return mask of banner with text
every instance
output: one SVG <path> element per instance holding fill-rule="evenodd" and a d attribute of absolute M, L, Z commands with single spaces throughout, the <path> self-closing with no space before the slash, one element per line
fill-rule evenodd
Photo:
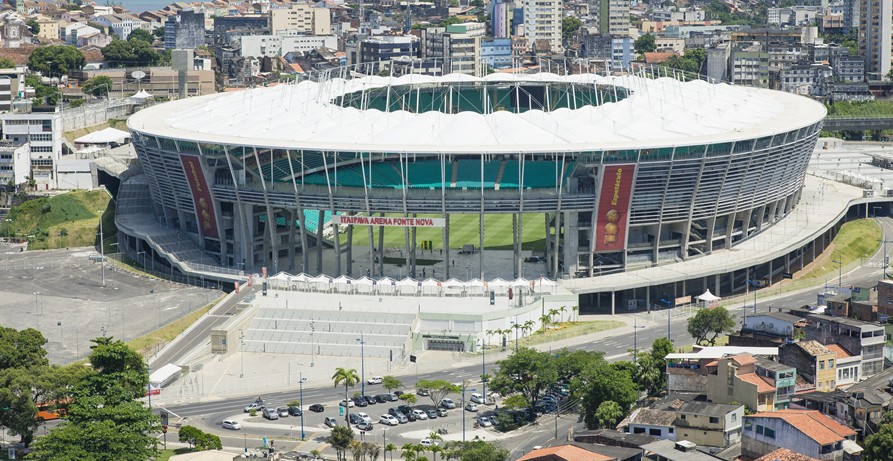
<path fill-rule="evenodd" d="M 397 217 L 379 217 L 336 215 L 331 218 L 334 224 L 383 226 L 396 227 L 412 227 L 443 228 L 445 225 L 445 218 Z"/>
<path fill-rule="evenodd" d="M 198 221 L 198 225 L 201 233 L 204 237 L 219 238 L 219 236 L 213 203 L 201 164 L 201 160 L 197 155 L 180 155 L 182 165 L 193 196 L 194 206 L 195 211 Z"/>
<path fill-rule="evenodd" d="M 601 252 L 622 251 L 625 245 L 631 193 L 636 164 L 626 164 L 624 165 L 610 165 L 605 167 L 600 190 L 596 232 L 595 251 Z"/>

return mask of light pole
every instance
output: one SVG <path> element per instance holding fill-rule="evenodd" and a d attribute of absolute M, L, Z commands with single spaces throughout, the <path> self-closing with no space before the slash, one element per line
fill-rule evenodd
<path fill-rule="evenodd" d="M 303 378 L 302 373 L 299 373 L 299 389 L 300 387 L 299 396 L 299 407 L 301 411 L 301 440 L 304 441 L 305 437 L 304 417 L 303 410 L 303 383 L 305 379 Z"/>
<path fill-rule="evenodd" d="M 361 396 L 365 398 L 365 384 L 364 359 L 364 348 L 365 342 L 362 333 L 360 338 L 356 338 L 356 342 L 361 345 Z"/>
<path fill-rule="evenodd" d="M 313 319 L 311 319 L 310 324 L 310 330 L 311 352 L 311 358 L 310 367 L 314 367 L 314 358 L 315 354 L 314 347 L 314 338 L 315 324 Z"/>
<path fill-rule="evenodd" d="M 633 350 L 634 348 L 633 360 L 634 364 L 636 363 L 637 359 L 637 332 L 639 328 L 646 328 L 646 326 L 639 327 L 637 324 L 637 317 L 634 317 L 634 337 Z"/>
<path fill-rule="evenodd" d="M 838 274 L 839 272 L 838 281 L 838 290 L 839 292 L 842 287 L 842 262 L 839 260 L 834 259 L 836 260 L 832 260 L 832 262 L 837 264 L 838 266 Z"/>
<path fill-rule="evenodd" d="M 64 339 L 62 325 L 62 321 L 57 321 L 57 326 L 59 326 L 60 330 L 60 343 L 64 349 Z"/>
<path fill-rule="evenodd" d="M 240 335 L 239 340 L 240 338 L 240 378 L 244 378 L 244 335 L 242 329 L 239 329 Z"/>
<path fill-rule="evenodd" d="M 33 292 L 33 293 L 35 297 L 35 314 L 37 315 L 38 323 L 38 331 L 41 330 L 41 318 L 39 306 L 39 298 L 40 292 Z"/>
<path fill-rule="evenodd" d="M 151 401 L 151 384 L 152 383 L 147 380 L 147 384 L 148 406 L 151 411 L 152 406 Z M 147 364 L 147 373 L 150 378 L 151 375 L 151 369 Z"/>
<path fill-rule="evenodd" d="M 466 385 L 463 381 L 462 390 L 462 398 L 461 402 L 462 410 L 462 438 L 463 444 L 466 440 L 466 421 L 465 414 L 467 410 L 465 408 L 465 396 L 466 390 L 473 392 L 477 391 L 474 388 L 470 389 L 466 389 Z"/>
<path fill-rule="evenodd" d="M 482 393 L 484 397 L 484 401 L 487 401 L 486 385 L 487 377 L 486 372 L 486 368 L 485 347 L 484 340 L 482 337 L 481 341 L 482 361 L 482 377 L 481 375 L 482 383 Z"/>
<path fill-rule="evenodd" d="M 102 276 L 102 288 L 105 288 L 106 284 L 105 279 L 104 262 L 105 264 L 104 255 L 104 235 L 102 217 L 102 211 L 97 209 L 97 213 L 99 213 L 100 235 L 100 242 L 101 260 L 100 260 Z"/>

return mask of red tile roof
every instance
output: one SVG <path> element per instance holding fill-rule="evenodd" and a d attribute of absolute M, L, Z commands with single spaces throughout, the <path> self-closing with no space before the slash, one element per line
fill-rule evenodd
<path fill-rule="evenodd" d="M 730 357 L 730 359 L 736 362 L 740 366 L 754 364 L 758 361 L 754 357 L 749 354 L 739 354 Z"/>
<path fill-rule="evenodd" d="M 816 410 L 793 410 L 789 409 L 770 412 L 759 413 L 749 416 L 753 418 L 761 417 L 768 418 L 780 418 L 820 445 L 825 445 L 841 441 L 846 438 L 856 434 L 854 430 L 848 427 L 844 426 Z"/>
<path fill-rule="evenodd" d="M 800 454 L 784 448 L 780 448 L 754 460 L 755 461 L 820 461 L 815 458 Z"/>
<path fill-rule="evenodd" d="M 838 344 L 830 344 L 825 346 L 827 348 L 836 354 L 837 359 L 843 359 L 848 358 L 852 356 L 848 351 Z"/>
<path fill-rule="evenodd" d="M 755 373 L 747 373 L 738 375 L 738 378 L 746 382 L 756 385 L 758 394 L 759 393 L 775 392 L 776 387 L 770 384 L 764 380 Z"/>
<path fill-rule="evenodd" d="M 517 461 L 553 460 L 558 459 L 568 461 L 616 461 L 616 458 L 603 455 L 572 445 L 563 445 L 559 446 L 546 448 L 532 451 Z"/>
<path fill-rule="evenodd" d="M 661 63 L 669 59 L 674 56 L 679 56 L 674 52 L 644 52 L 644 58 L 646 63 L 653 64 Z"/>
<path fill-rule="evenodd" d="M 28 45 L 23 45 L 18 48 L 10 48 L 0 47 L 0 58 L 4 58 L 8 59 L 17 65 L 22 65 L 26 64 L 31 54 L 37 47 Z"/>

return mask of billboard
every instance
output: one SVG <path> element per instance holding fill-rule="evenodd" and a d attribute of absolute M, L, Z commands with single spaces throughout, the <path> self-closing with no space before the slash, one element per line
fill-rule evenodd
<path fill-rule="evenodd" d="M 336 224 L 384 226 L 395 227 L 418 227 L 441 228 L 445 226 L 445 218 L 397 217 L 378 217 L 336 215 L 332 217 L 332 223 Z"/>
<path fill-rule="evenodd" d="M 198 221 L 198 225 L 200 232 L 204 237 L 219 238 L 212 198 L 202 169 L 201 162 L 198 156 L 181 154 L 180 157 L 183 168 L 192 193 L 195 211 Z"/>
<path fill-rule="evenodd" d="M 611 252 L 623 250 L 625 246 L 630 200 L 636 164 L 624 164 L 622 165 L 609 165 L 604 168 L 598 202 L 598 215 L 596 221 L 595 237 L 595 252 Z"/>

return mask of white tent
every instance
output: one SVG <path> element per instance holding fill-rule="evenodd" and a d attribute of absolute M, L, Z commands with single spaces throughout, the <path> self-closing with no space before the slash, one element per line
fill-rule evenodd
<path fill-rule="evenodd" d="M 497 278 L 490 281 L 488 285 L 489 286 L 489 290 L 494 292 L 498 295 L 505 295 L 507 292 L 509 285 L 510 287 L 511 283 L 500 278 Z"/>
<path fill-rule="evenodd" d="M 328 291 L 332 288 L 330 284 L 332 283 L 332 279 L 325 275 L 321 274 L 308 280 L 310 285 L 314 290 L 321 291 Z"/>
<path fill-rule="evenodd" d="M 133 102 L 139 104 L 144 102 L 148 99 L 155 97 L 143 89 L 140 90 L 140 91 L 133 95 L 129 97 Z"/>
<path fill-rule="evenodd" d="M 396 290 L 396 281 L 388 277 L 384 277 L 378 281 L 378 292 L 384 294 L 394 294 Z"/>
<path fill-rule="evenodd" d="M 459 280 L 455 278 L 451 278 L 441 284 L 447 290 L 446 294 L 454 294 L 461 293 L 465 289 L 465 284 Z"/>
<path fill-rule="evenodd" d="M 439 281 L 432 278 L 428 278 L 422 282 L 422 294 L 429 294 L 440 295 L 442 291 L 442 283 Z"/>
<path fill-rule="evenodd" d="M 465 283 L 466 287 L 467 294 L 472 294 L 479 295 L 484 293 L 484 289 L 485 283 L 480 280 L 475 278 Z"/>
<path fill-rule="evenodd" d="M 711 302 L 720 300 L 721 298 L 717 296 L 713 295 L 709 289 L 707 289 L 704 294 L 697 296 L 698 300 L 707 302 Z"/>
<path fill-rule="evenodd" d="M 96 145 L 126 144 L 129 141 L 131 137 L 130 133 L 110 127 L 91 133 L 75 139 L 75 146 Z"/>
<path fill-rule="evenodd" d="M 371 293 L 374 289 L 376 282 L 369 278 L 365 276 L 361 278 L 354 281 L 355 288 L 358 293 Z"/>
<path fill-rule="evenodd" d="M 421 290 L 421 282 L 420 282 L 409 277 L 407 277 L 397 282 L 396 283 L 398 294 L 409 295 L 418 294 Z"/>
<path fill-rule="evenodd" d="M 332 280 L 335 286 L 335 290 L 339 292 L 346 293 L 351 291 L 352 279 L 344 275 L 342 275 Z"/>

